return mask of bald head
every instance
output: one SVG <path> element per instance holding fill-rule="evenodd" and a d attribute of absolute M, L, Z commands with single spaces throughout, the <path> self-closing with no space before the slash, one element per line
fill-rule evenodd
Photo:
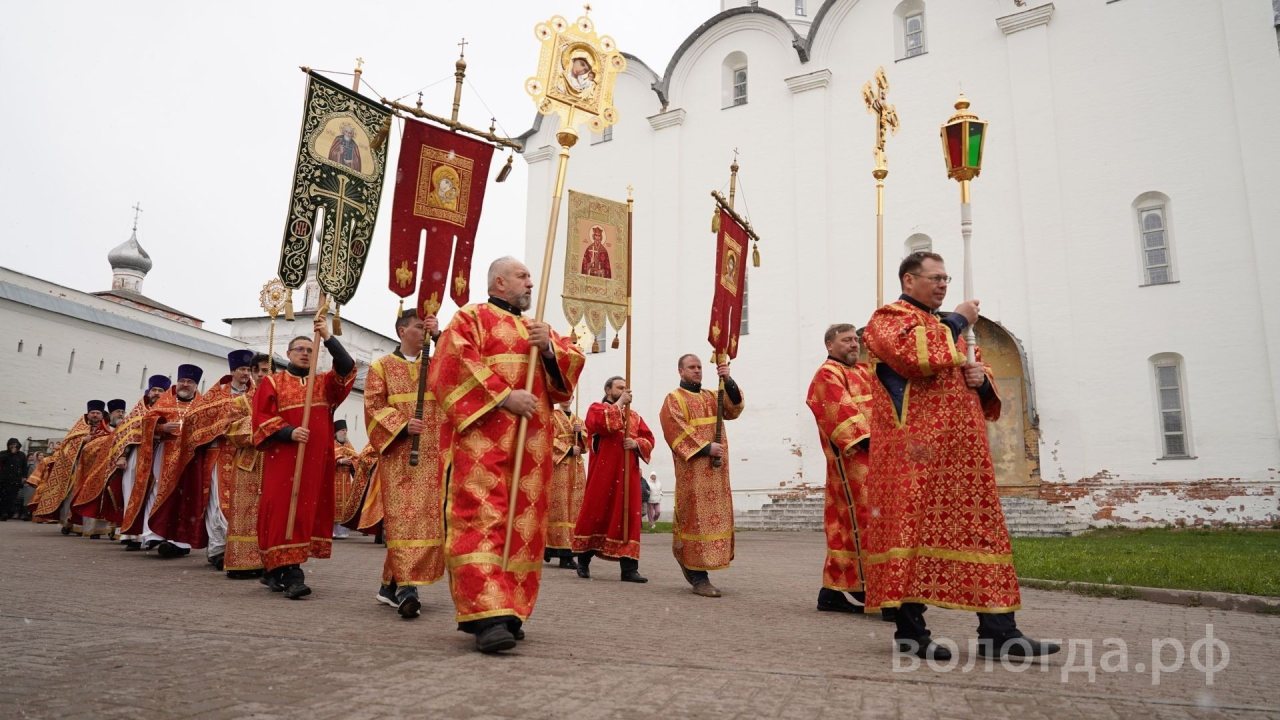
<path fill-rule="evenodd" d="M 489 267 L 487 278 L 489 295 L 504 300 L 520 310 L 527 310 L 531 305 L 531 294 L 533 284 L 530 272 L 526 265 L 515 257 L 507 256 L 494 260 Z"/>

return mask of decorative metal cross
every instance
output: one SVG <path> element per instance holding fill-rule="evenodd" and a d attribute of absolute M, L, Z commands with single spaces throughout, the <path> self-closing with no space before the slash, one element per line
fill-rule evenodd
<path fill-rule="evenodd" d="M 362 71 L 362 67 L 365 62 L 361 56 L 356 59 L 356 71 Z"/>
<path fill-rule="evenodd" d="M 863 85 L 863 96 L 868 112 L 877 116 L 876 156 L 878 165 L 883 163 L 887 134 L 896 134 L 899 127 L 899 122 L 895 107 L 887 102 L 887 93 L 889 89 L 889 83 L 883 67 L 879 67 L 876 72 L 873 81 L 869 81 Z"/>
<path fill-rule="evenodd" d="M 136 231 L 138 223 L 139 215 L 142 211 L 140 204 L 140 200 L 131 208 L 135 210 L 135 216 L 133 226 L 133 230 Z"/>
<path fill-rule="evenodd" d="M 465 57 L 465 47 L 468 43 L 463 36 L 458 44 L 460 48 L 460 57 Z"/>

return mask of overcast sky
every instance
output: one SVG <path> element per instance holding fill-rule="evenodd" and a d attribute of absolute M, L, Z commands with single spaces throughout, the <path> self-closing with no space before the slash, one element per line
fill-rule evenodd
<path fill-rule="evenodd" d="M 425 85 L 424 108 L 448 116 L 459 38 L 466 36 L 469 86 L 463 95 L 461 120 L 485 128 L 494 114 L 507 135 L 518 135 L 531 126 L 535 110 L 522 85 L 535 70 L 539 47 L 531 28 L 556 13 L 573 20 L 583 12 L 581 4 L 540 0 L 372 2 L 223 0 L 217 2 L 97 0 L 74 2 L 43 0 L 9 6 L 0 27 L 0 107 L 5 139 L 0 166 L 0 265 L 87 292 L 108 290 L 111 277 L 105 254 L 129 237 L 135 201 L 142 205 L 138 240 L 156 263 L 142 288 L 145 295 L 203 319 L 210 331 L 227 332 L 220 318 L 258 314 L 258 290 L 276 272 L 297 146 L 305 78 L 298 66 L 349 73 L 357 56 L 365 58 L 365 94 L 414 98 Z M 591 15 L 600 31 L 661 74 L 675 49 L 693 29 L 720 9 L 718 0 L 594 0 Z M 482 293 L 484 268 L 497 255 L 522 253 L 526 197 L 525 166 L 519 157 L 507 183 L 489 185 L 478 236 L 472 284 Z M 358 293 L 343 317 L 385 332 L 397 300 L 385 286 L 392 180 L 388 177 L 373 247 Z M 389 161 L 393 177 L 398 141 L 391 142 Z M 495 172 L 506 157 L 494 156 Z"/>

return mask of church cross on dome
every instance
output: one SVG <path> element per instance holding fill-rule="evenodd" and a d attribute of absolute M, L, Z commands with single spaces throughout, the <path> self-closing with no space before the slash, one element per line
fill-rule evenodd
<path fill-rule="evenodd" d="M 134 223 L 133 221 L 133 230 L 135 233 L 137 229 L 139 216 L 143 209 L 140 206 L 140 200 L 131 208 L 135 211 Z"/>

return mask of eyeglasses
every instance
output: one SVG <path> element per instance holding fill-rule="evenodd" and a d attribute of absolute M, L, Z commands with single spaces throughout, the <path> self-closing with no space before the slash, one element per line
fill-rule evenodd
<path fill-rule="evenodd" d="M 919 273 L 907 273 L 909 274 L 927 280 L 932 283 L 941 285 L 944 284 L 950 284 L 954 278 L 948 275 L 923 275 Z"/>

